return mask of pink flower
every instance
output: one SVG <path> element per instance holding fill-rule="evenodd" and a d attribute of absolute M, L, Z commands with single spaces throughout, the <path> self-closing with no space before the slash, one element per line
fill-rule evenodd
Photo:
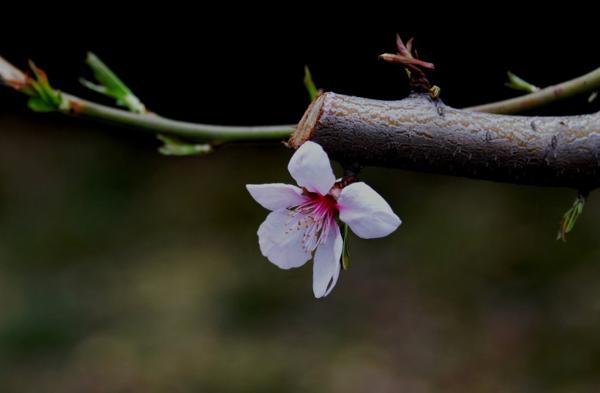
<path fill-rule="evenodd" d="M 300 187 L 280 183 L 246 186 L 253 198 L 260 204 L 271 212 L 258 229 L 259 245 L 262 253 L 271 262 L 284 270 L 301 266 L 314 257 L 313 274 L 313 290 L 315 297 L 320 298 L 328 295 L 335 286 L 340 272 L 343 241 L 337 219 L 347 224 L 356 235 L 365 239 L 389 236 L 402 222 L 384 199 L 370 187 L 362 182 L 357 182 L 342 188 L 336 181 L 327 155 L 319 144 L 308 141 L 301 146 L 292 157 L 287 168 Z"/>

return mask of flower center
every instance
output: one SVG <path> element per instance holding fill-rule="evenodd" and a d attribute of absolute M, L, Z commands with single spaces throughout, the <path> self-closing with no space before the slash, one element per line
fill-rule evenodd
<path fill-rule="evenodd" d="M 319 244 L 323 243 L 327 239 L 330 229 L 336 224 L 335 217 L 338 211 L 337 202 L 335 198 L 331 195 L 323 195 L 316 193 L 309 192 L 305 190 L 304 194 L 308 197 L 307 201 L 293 209 L 294 213 L 293 215 L 299 218 L 297 222 L 298 229 L 305 230 L 302 240 L 302 244 L 304 249 L 310 252 L 314 251 Z"/>

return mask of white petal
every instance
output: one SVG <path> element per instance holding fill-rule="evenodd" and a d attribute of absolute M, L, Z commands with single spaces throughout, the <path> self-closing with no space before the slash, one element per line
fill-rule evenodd
<path fill-rule="evenodd" d="M 288 208 L 300 205 L 305 201 L 306 197 L 302 195 L 302 189 L 296 186 L 279 183 L 274 184 L 266 184 L 256 185 L 250 184 L 246 185 L 247 190 L 256 201 L 265 208 L 273 211 L 276 210 Z"/>
<path fill-rule="evenodd" d="M 343 242 L 338 225 L 335 222 L 330 229 L 328 236 L 324 243 L 319 245 L 315 254 L 313 270 L 313 291 L 316 298 L 326 297 L 334 287 L 338 279 L 340 271 L 340 260 L 343 246 Z"/>
<path fill-rule="evenodd" d="M 295 179 L 299 186 L 303 187 L 312 192 L 317 192 L 323 195 L 327 194 L 335 182 L 335 177 L 332 170 L 328 156 L 321 146 L 311 141 L 307 141 L 296 151 L 289 162 L 288 169 L 292 177 Z"/>
<path fill-rule="evenodd" d="M 301 266 L 311 258 L 311 252 L 303 248 L 303 239 L 306 229 L 302 224 L 306 216 L 301 214 L 295 213 L 286 209 L 282 209 L 270 213 L 258 229 L 259 244 L 261 252 L 270 262 L 283 269 L 288 269 Z"/>
<path fill-rule="evenodd" d="M 338 202 L 340 213 L 340 220 L 348 224 L 353 232 L 360 237 L 366 239 L 383 237 L 388 235 L 398 228 L 401 223 L 400 219 L 392 210 L 386 201 L 375 191 L 369 186 L 361 181 L 350 185 L 342 189 Z"/>

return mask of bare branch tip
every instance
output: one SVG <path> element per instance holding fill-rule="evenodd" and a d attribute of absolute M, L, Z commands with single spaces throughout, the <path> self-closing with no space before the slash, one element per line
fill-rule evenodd
<path fill-rule="evenodd" d="M 1 83 L 18 90 L 19 89 L 27 84 L 27 76 L 20 70 L 4 59 L 5 58 L 0 57 L 0 83 Z"/>

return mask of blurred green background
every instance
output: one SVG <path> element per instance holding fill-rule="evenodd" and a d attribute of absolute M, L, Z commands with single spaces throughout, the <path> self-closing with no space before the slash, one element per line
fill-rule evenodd
<path fill-rule="evenodd" d="M 315 301 L 311 288 L 311 266 L 283 272 L 261 257 L 255 232 L 267 213 L 247 195 L 245 183 L 290 182 L 286 168 L 291 152 L 278 144 L 230 146 L 201 159 L 160 157 L 152 137 L 100 124 L 26 112 L 22 98 L 1 89 L 0 102 L 0 392 L 290 392 L 591 392 L 600 390 L 600 252 L 598 237 L 600 206 L 594 193 L 567 244 L 554 241 L 560 217 L 576 197 L 573 191 L 507 185 L 373 168 L 366 169 L 361 177 L 385 197 L 405 223 L 388 238 L 367 241 L 352 237 L 350 265 L 329 297 Z M 296 26 L 257 28 L 254 20 L 213 30 L 160 15 L 160 20 L 173 22 L 168 32 L 146 18 L 135 27 L 149 38 L 132 45 L 107 34 L 79 34 L 78 43 L 20 39 L 21 43 L 2 42 L 0 54 L 22 65 L 32 55 L 60 86 L 75 89 L 85 49 L 93 49 L 116 70 L 151 108 L 171 116 L 200 121 L 243 124 L 294 122 L 308 103 L 301 82 L 303 64 L 310 64 L 318 85 L 338 92 L 384 98 L 402 98 L 407 85 L 401 71 L 377 63 L 376 54 L 393 49 L 393 37 L 400 23 L 369 31 L 327 27 L 311 33 Z M 587 45 L 583 33 L 536 29 L 530 24 L 506 38 L 503 30 L 470 21 L 466 31 L 420 27 L 404 33 L 417 36 L 423 57 L 441 66 L 435 78 L 449 104 L 461 106 L 514 95 L 502 87 L 506 69 L 542 85 L 576 76 L 600 64 L 591 54 L 574 63 L 568 56 L 556 56 L 556 48 Z M 584 97 L 565 105 L 549 108 L 554 113 L 591 111 Z M 481 66 L 475 69 L 447 42 L 460 42 L 460 52 Z"/>
<path fill-rule="evenodd" d="M 19 118 L 8 114 L 0 118 L 4 148 L 0 160 L 0 380 L 5 392 L 177 392 L 200 391 L 247 392 L 310 392 L 476 391 L 594 391 L 600 384 L 600 320 L 600 271 L 597 232 L 600 208 L 593 197 L 567 244 L 553 241 L 558 219 L 574 195 L 568 191 L 522 187 L 377 169 L 366 170 L 362 177 L 388 199 L 405 223 L 389 238 L 367 241 L 353 237 L 351 266 L 328 299 L 316 300 L 311 295 L 311 265 L 290 272 L 277 269 L 260 255 L 255 231 L 267 213 L 246 194 L 244 183 L 289 181 L 285 168 L 291 152 L 279 146 L 226 148 L 208 157 L 183 159 L 160 157 L 152 148 L 136 146 L 87 123 L 59 121 L 61 128 L 46 124 L 44 117 Z"/>

